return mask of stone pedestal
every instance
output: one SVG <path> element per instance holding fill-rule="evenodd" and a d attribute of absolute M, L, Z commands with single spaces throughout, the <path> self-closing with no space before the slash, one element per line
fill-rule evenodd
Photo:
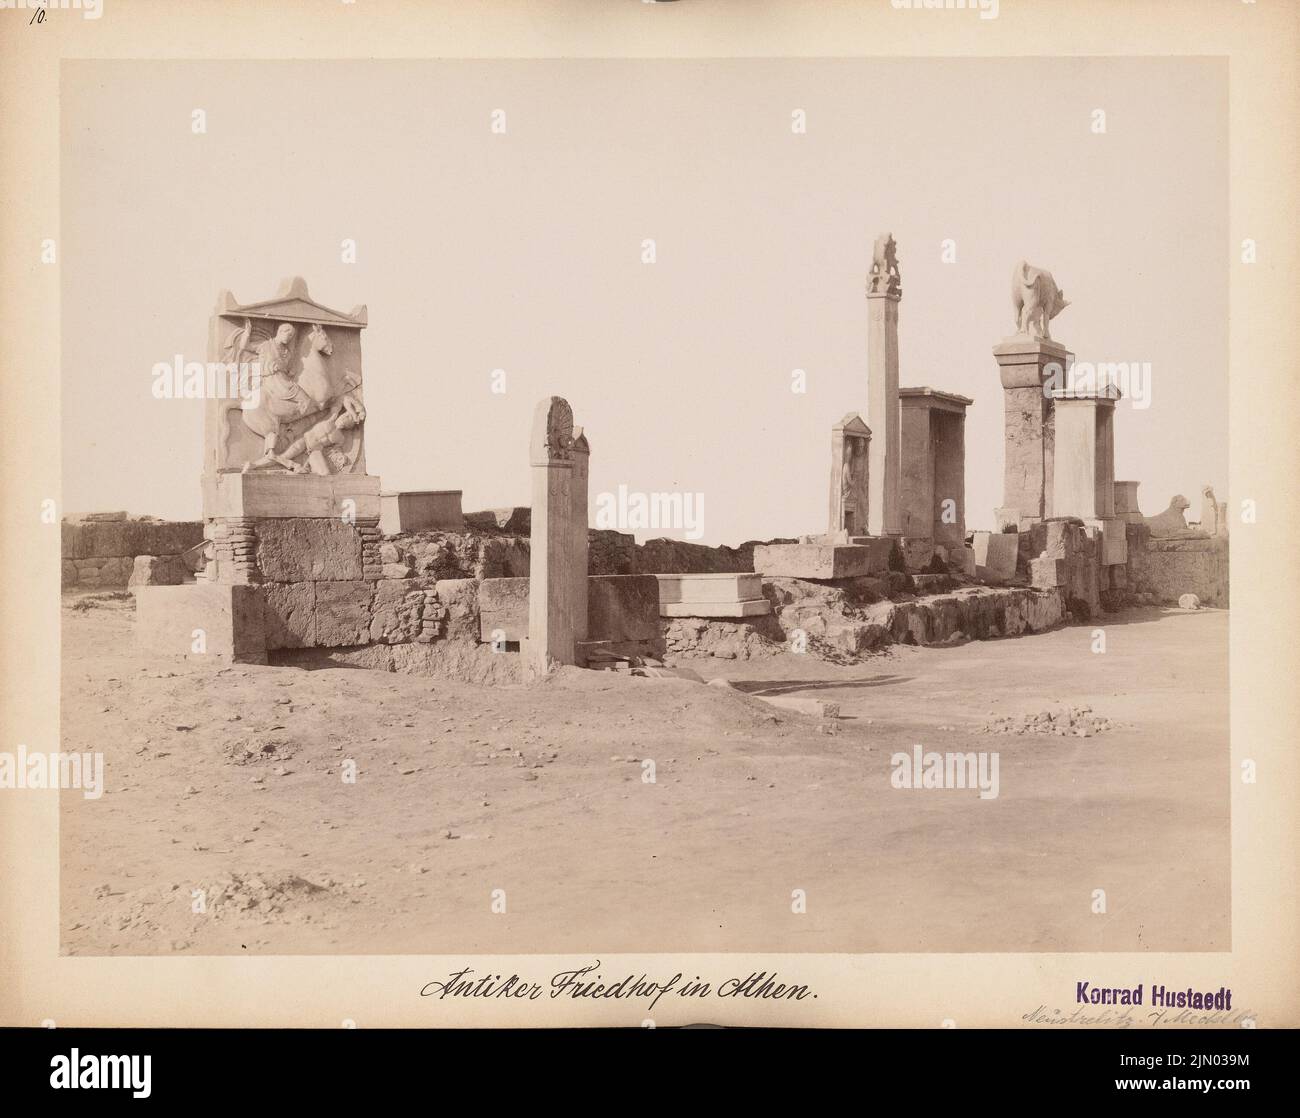
<path fill-rule="evenodd" d="M 992 348 L 999 367 L 1004 394 L 1004 500 L 998 512 L 999 526 L 1014 521 L 1021 530 L 1055 514 L 1053 502 L 1054 424 L 1053 401 L 1043 388 L 1050 376 L 1056 385 L 1062 384 L 1072 356 L 1061 344 L 1044 338 L 1012 337 Z"/>
<path fill-rule="evenodd" d="M 868 292 L 868 356 L 867 415 L 872 435 L 869 447 L 867 534 L 874 536 L 898 535 L 903 531 L 899 503 L 900 473 L 900 450 L 898 316 L 899 293 L 887 289 Z"/>
<path fill-rule="evenodd" d="M 964 422 L 966 409 L 973 401 L 966 397 L 923 387 L 901 389 L 899 393 L 901 432 L 901 482 L 900 499 L 903 534 L 908 537 L 932 539 L 940 547 L 959 547 L 965 539 L 964 496 Z"/>
<path fill-rule="evenodd" d="M 1114 407 L 1121 394 L 1116 386 L 1109 384 L 1087 389 L 1055 389 L 1051 394 L 1055 415 L 1055 465 L 1053 489 L 1053 507 L 1057 516 L 1079 517 L 1098 541 L 1100 563 L 1104 566 L 1126 562 L 1127 553 L 1124 520 L 1116 516 L 1114 468 Z"/>
<path fill-rule="evenodd" d="M 828 532 L 831 537 L 842 537 L 846 541 L 851 536 L 866 533 L 870 500 L 869 486 L 871 430 L 857 413 L 849 413 L 832 429 L 831 468 Z"/>
<path fill-rule="evenodd" d="M 1137 491 L 1140 483 L 1136 481 L 1115 481 L 1113 498 L 1115 515 L 1121 519 L 1133 523 L 1144 523 L 1145 519 L 1140 511 L 1137 495 Z"/>

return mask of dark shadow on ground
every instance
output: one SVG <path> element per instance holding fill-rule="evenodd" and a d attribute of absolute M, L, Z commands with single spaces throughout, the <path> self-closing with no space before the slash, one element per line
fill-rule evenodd
<path fill-rule="evenodd" d="M 789 680 L 785 681 L 757 680 L 746 681 L 738 680 L 731 681 L 734 689 L 748 694 L 761 695 L 779 695 L 791 692 L 824 689 L 860 689 L 899 684 L 909 682 L 915 677 L 890 675 L 861 679 L 829 680 Z"/>

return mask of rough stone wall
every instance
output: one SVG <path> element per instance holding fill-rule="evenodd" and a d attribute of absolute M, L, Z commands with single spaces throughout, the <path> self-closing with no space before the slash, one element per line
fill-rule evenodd
<path fill-rule="evenodd" d="M 1155 601 L 1163 603 L 1176 602 L 1182 594 L 1195 593 L 1204 604 L 1226 608 L 1229 604 L 1229 564 L 1228 537 L 1191 535 L 1166 538 L 1153 537 L 1147 524 L 1128 523 L 1127 528 L 1128 558 L 1127 582 L 1130 593 L 1153 596 Z"/>
<path fill-rule="evenodd" d="M 807 652 L 829 660 L 850 659 L 894 643 L 934 645 L 1013 636 L 1050 629 L 1066 620 L 1065 592 L 1054 589 L 965 587 L 949 593 L 912 597 L 912 579 L 892 572 L 887 577 L 861 577 L 831 583 L 789 578 L 765 579 L 764 594 L 773 604 L 773 615 L 742 621 L 708 621 L 696 618 L 673 620 L 666 625 L 666 644 L 669 655 L 752 659 L 786 650 L 801 639 Z"/>
<path fill-rule="evenodd" d="M 102 521 L 63 521 L 61 525 L 61 582 L 63 587 L 125 588 L 132 574 L 135 555 L 177 556 L 204 541 L 204 526 L 202 522 L 167 522 L 148 517 Z"/>

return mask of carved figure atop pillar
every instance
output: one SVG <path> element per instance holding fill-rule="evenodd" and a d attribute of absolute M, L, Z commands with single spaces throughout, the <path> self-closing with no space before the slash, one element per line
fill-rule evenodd
<path fill-rule="evenodd" d="M 1069 303 L 1049 272 L 1021 260 L 1014 266 L 1012 280 L 1012 300 L 1016 316 L 1016 336 L 1051 339 L 1050 323 Z"/>

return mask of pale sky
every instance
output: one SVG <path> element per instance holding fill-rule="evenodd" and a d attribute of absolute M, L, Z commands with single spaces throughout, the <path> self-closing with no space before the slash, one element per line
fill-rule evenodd
<path fill-rule="evenodd" d="M 388 489 L 463 489 L 466 511 L 529 502 L 529 419 L 538 398 L 565 395 L 591 441 L 591 502 L 604 490 L 704 493 L 704 543 L 728 543 L 826 530 L 831 427 L 851 410 L 867 415 L 865 279 L 876 234 L 891 230 L 899 245 L 901 382 L 973 396 L 966 427 L 967 528 L 988 527 L 1002 498 L 1002 393 L 990 348 L 1011 331 L 1010 270 L 1019 258 L 1051 270 L 1071 301 L 1051 329 L 1084 362 L 1151 362 L 1152 407 L 1116 412 L 1116 478 L 1139 480 L 1142 511 L 1156 514 L 1180 491 L 1198 512 L 1204 483 L 1227 501 L 1227 283 L 1236 251 L 1227 227 L 1227 65 L 1221 59 L 1063 59 L 166 63 L 64 61 L 61 190 L 63 508 L 75 512 L 122 508 L 172 518 L 199 517 L 203 402 L 154 400 L 151 368 L 177 354 L 204 361 L 210 312 L 223 287 L 245 303 L 272 297 L 282 276 L 303 274 L 315 299 L 343 311 L 366 302 L 371 324 L 363 333 L 368 467 Z M 340 261 L 342 239 L 356 239 L 357 263 Z M 790 392 L 793 369 L 806 370 L 807 393 Z M 805 110 L 807 134 L 791 133 L 792 110 Z M 643 239 L 656 241 L 657 263 L 642 264 Z M 192 110 L 206 111 L 206 134 L 191 132 Z M 492 393 L 492 370 L 505 369 L 507 392 Z M 944 239 L 956 241 L 956 263 L 940 262 Z M 494 109 L 505 110 L 506 134 L 490 131 Z M 1105 110 L 1105 134 L 1093 132 L 1094 109 Z"/>

